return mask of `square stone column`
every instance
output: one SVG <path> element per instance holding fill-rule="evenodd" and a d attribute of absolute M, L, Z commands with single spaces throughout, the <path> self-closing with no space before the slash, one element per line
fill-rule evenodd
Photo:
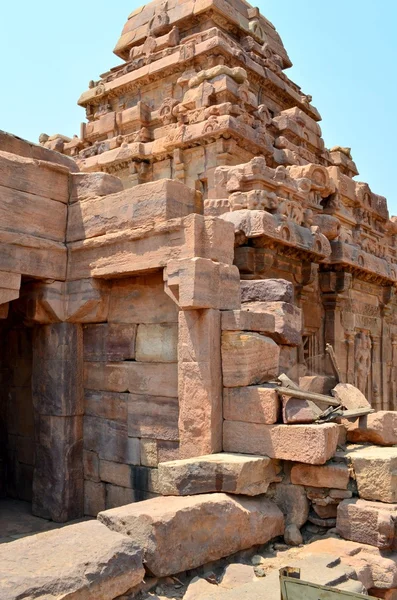
<path fill-rule="evenodd" d="M 219 452 L 222 448 L 222 381 L 221 358 L 221 330 L 220 311 L 213 309 L 179 311 L 178 364 L 179 420 L 180 450 L 180 458 L 187 458 Z"/>
<path fill-rule="evenodd" d="M 83 467 L 82 463 L 83 435 L 83 358 L 82 325 L 72 323 L 57 323 L 52 325 L 37 326 L 33 338 L 32 392 L 35 417 L 36 454 L 33 481 L 33 514 L 59 522 L 63 522 L 83 516 Z"/>

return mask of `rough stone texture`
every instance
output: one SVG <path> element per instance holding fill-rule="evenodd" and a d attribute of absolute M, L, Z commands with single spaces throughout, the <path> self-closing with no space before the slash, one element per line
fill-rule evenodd
<path fill-rule="evenodd" d="M 355 447 L 353 446 L 348 448 L 346 455 L 351 460 L 357 484 L 358 494 L 361 498 L 368 500 L 377 500 L 382 502 L 391 503 L 397 502 L 397 447 L 384 448 L 373 446 L 369 446 Z"/>
<path fill-rule="evenodd" d="M 343 464 L 338 464 L 330 463 L 323 466 L 311 466 L 300 464 L 293 466 L 291 472 L 291 482 L 294 484 L 322 488 L 333 488 L 346 490 L 349 482 L 349 470 L 347 466 Z"/>
<path fill-rule="evenodd" d="M 247 456 L 243 455 L 222 453 L 181 460 L 160 463 L 158 468 L 159 488 L 163 495 L 188 495 L 212 492 L 222 492 L 254 496 L 265 493 L 271 483 L 279 479 L 277 475 L 278 468 L 276 462 L 266 457 Z"/>
<path fill-rule="evenodd" d="M 344 420 L 343 423 L 347 430 L 347 439 L 349 442 L 360 443 L 368 442 L 374 444 L 384 446 L 392 446 L 397 444 L 397 413 L 393 411 L 380 411 L 357 419 L 354 423 Z"/>
<path fill-rule="evenodd" d="M 264 280 L 257 280 L 241 281 L 241 303 L 254 302 L 286 302 L 291 303 L 294 298 L 294 289 L 292 284 L 288 281 L 281 279 L 268 279 Z"/>
<path fill-rule="evenodd" d="M 274 386 L 263 384 L 263 385 L 232 388 L 224 388 L 223 393 L 223 416 L 225 420 L 240 421 L 243 419 L 246 422 L 272 424 L 276 423 L 280 414 L 280 402 L 278 394 Z"/>
<path fill-rule="evenodd" d="M 271 501 L 264 499 L 238 499 L 222 494 L 211 494 L 198 496 L 158 498 L 108 511 L 99 514 L 97 518 L 111 529 L 132 536 L 133 540 L 142 547 L 146 567 L 154 576 L 166 576 L 183 570 L 190 569 L 257 544 L 262 544 L 284 532 L 284 519 L 280 510 Z"/>
<path fill-rule="evenodd" d="M 178 367 L 179 428 L 180 444 L 180 458 L 186 458 L 222 451 L 222 379 L 220 314 L 218 310 L 201 310 L 179 311 Z"/>
<path fill-rule="evenodd" d="M 122 594 L 142 581 L 144 574 L 142 563 L 142 552 L 131 539 L 112 531 L 97 521 L 90 521 L 39 534 L 0 546 L 0 592 L 3 599 L 16 600 L 20 598 L 44 598 L 51 600 L 70 597 L 79 600 L 108 600 Z"/>
<path fill-rule="evenodd" d="M 288 424 L 299 423 L 312 423 L 324 412 L 313 402 L 309 400 L 303 400 L 290 397 L 282 397 L 283 411 L 283 422 Z"/>
<path fill-rule="evenodd" d="M 263 455 L 279 459 L 297 461 L 312 464 L 323 464 L 333 456 L 336 450 L 338 439 L 338 427 L 332 424 L 322 425 L 271 425 L 247 423 L 235 421 L 224 421 L 224 451 Z"/>
<path fill-rule="evenodd" d="M 343 383 L 339 383 L 334 387 L 332 391 L 332 395 L 341 403 L 343 407 L 349 410 L 351 409 L 364 408 L 368 408 L 372 407 L 362 392 L 351 384 Z"/>
<path fill-rule="evenodd" d="M 330 376 L 311 375 L 313 376 L 304 376 L 299 378 L 299 387 L 303 390 L 322 394 L 329 395 L 332 389 L 335 387 L 336 383 L 335 377 Z"/>
<path fill-rule="evenodd" d="M 137 331 L 136 346 L 136 361 L 159 362 L 177 362 L 177 356 L 178 334 L 178 328 L 176 324 L 140 324 Z"/>
<path fill-rule="evenodd" d="M 309 502 L 303 486 L 280 483 L 275 485 L 270 493 L 270 496 L 284 514 L 286 521 L 286 525 L 294 525 L 299 529 L 304 525 L 307 520 L 309 512 Z"/>
<path fill-rule="evenodd" d="M 86 325 L 83 330 L 84 336 L 84 360 L 89 361 L 109 361 L 109 362 L 135 359 L 135 343 L 137 326 L 133 324 L 126 324 L 113 323 L 109 324 L 102 324 Z"/>
<path fill-rule="evenodd" d="M 344 500 L 338 505 L 337 514 L 337 521 L 336 525 L 338 533 L 344 538 L 353 541 L 378 547 L 383 550 L 392 549 L 396 549 L 397 543 L 395 535 L 395 523 L 397 516 L 397 505 L 374 502 L 370 502 L 365 500 L 355 498 L 353 499 Z"/>
<path fill-rule="evenodd" d="M 279 362 L 279 348 L 275 342 L 269 338 L 256 333 L 249 333 L 224 331 L 222 334 L 222 361 L 223 383 L 225 387 L 239 387 L 262 383 L 269 380 L 277 375 Z"/>
<path fill-rule="evenodd" d="M 284 302 L 252 302 L 242 304 L 242 313 L 246 311 L 250 313 L 268 315 L 268 317 L 273 317 L 274 321 L 273 329 L 269 331 L 269 334 L 277 343 L 282 344 L 297 346 L 301 343 L 302 337 L 302 314 L 299 308 L 290 303 Z"/>

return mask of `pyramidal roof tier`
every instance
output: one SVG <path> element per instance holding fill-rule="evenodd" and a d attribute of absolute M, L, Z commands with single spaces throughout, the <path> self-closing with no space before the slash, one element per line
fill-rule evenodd
<path fill-rule="evenodd" d="M 210 26 L 210 21 L 229 33 L 237 39 L 243 35 L 250 35 L 258 44 L 268 43 L 273 50 L 282 58 L 283 69 L 292 65 L 280 38 L 274 26 L 260 13 L 258 8 L 254 8 L 241 0 L 155 0 L 148 4 L 133 11 L 129 16 L 114 50 L 115 54 L 127 60 L 131 48 L 142 43 L 149 36 L 159 36 L 170 32 L 173 27 L 178 27 L 182 38 L 191 33 L 194 27 L 196 31 L 206 29 Z"/>

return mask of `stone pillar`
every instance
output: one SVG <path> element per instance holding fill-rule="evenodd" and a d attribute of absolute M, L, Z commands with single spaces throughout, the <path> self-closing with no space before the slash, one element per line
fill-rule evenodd
<path fill-rule="evenodd" d="M 180 310 L 179 317 L 178 359 L 179 430 L 180 438 L 180 458 L 186 458 L 219 452 L 222 448 L 222 395 L 221 344 L 221 332 L 220 311 L 214 309 Z"/>
<path fill-rule="evenodd" d="M 33 403 L 35 414 L 36 455 L 33 479 L 33 497 L 32 508 L 33 514 L 59 522 L 63 522 L 83 516 L 83 474 L 82 459 L 83 437 L 83 358 L 82 325 L 64 322 L 49 325 L 37 326 L 33 338 L 33 358 L 32 387 Z"/>
<path fill-rule="evenodd" d="M 355 368 L 355 331 L 349 331 L 345 333 L 347 349 L 347 373 L 346 382 L 355 385 L 355 376 L 354 372 Z"/>

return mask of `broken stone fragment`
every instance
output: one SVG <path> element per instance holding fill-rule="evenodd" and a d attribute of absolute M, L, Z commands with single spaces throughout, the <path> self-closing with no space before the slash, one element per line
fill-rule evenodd
<path fill-rule="evenodd" d="M 316 375 L 312 376 L 306 376 L 300 377 L 299 382 L 299 388 L 302 390 L 326 395 L 330 394 L 332 389 L 335 387 L 336 383 L 335 377 L 329 376 L 325 376 Z"/>
<path fill-rule="evenodd" d="M 144 560 L 147 570 L 156 576 L 166 576 L 199 566 L 253 546 L 263 544 L 284 533 L 284 518 L 281 512 L 272 501 L 262 498 L 237 498 L 220 493 L 183 497 L 162 497 L 128 505 L 100 513 L 97 518 L 112 530 L 131 537 L 143 550 Z"/>
<path fill-rule="evenodd" d="M 331 392 L 332 394 L 340 403 L 345 409 L 351 410 L 359 408 L 371 408 L 370 404 L 364 395 L 359 389 L 352 385 L 347 383 L 338 383 Z"/>
<path fill-rule="evenodd" d="M 286 397 L 282 396 L 283 410 L 283 422 L 288 424 L 299 423 L 314 423 L 318 417 L 324 412 L 313 402 L 309 400 L 303 400 L 292 397 Z"/>
<path fill-rule="evenodd" d="M 304 525 L 307 520 L 309 511 L 309 502 L 304 487 L 300 486 L 281 483 L 278 483 L 269 490 L 268 495 L 276 504 L 284 514 L 286 521 L 286 525 L 295 524 L 299 530 Z"/>
<path fill-rule="evenodd" d="M 347 430 L 347 441 L 357 443 L 368 442 L 383 446 L 391 446 L 397 444 L 397 412 L 393 411 L 381 411 L 361 417 L 352 423 L 347 420 L 342 421 Z"/>

